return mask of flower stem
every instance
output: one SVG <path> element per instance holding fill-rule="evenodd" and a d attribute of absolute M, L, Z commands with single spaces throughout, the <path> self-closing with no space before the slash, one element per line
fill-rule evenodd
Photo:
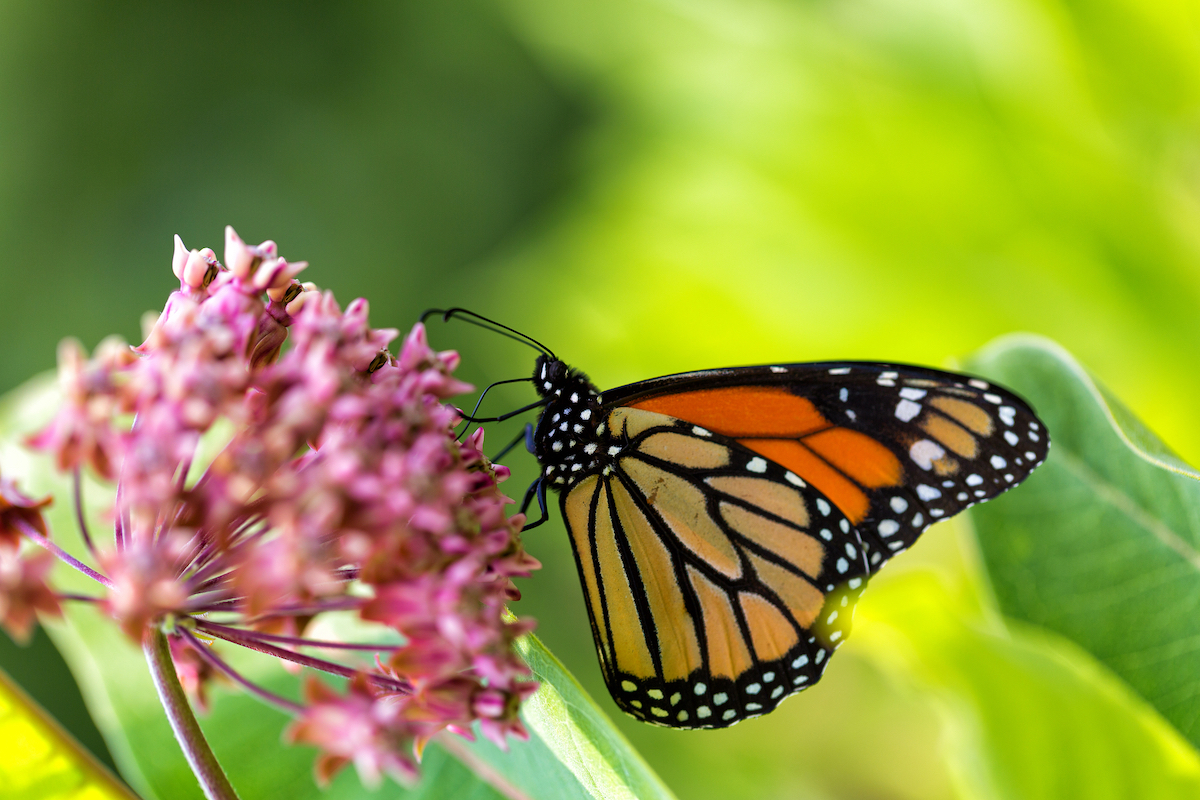
<path fill-rule="evenodd" d="M 208 800 L 238 800 L 238 796 L 208 744 L 184 693 L 171 658 L 168 642 L 163 632 L 156 628 L 149 628 L 143 638 L 143 648 L 158 695 L 186 758 Z"/>
<path fill-rule="evenodd" d="M 16 519 L 16 525 L 25 535 L 37 544 L 53 553 L 61 560 L 70 566 L 107 587 L 113 589 L 113 583 L 109 578 L 92 569 L 73 557 L 59 546 L 42 536 L 34 527 L 24 520 Z"/>

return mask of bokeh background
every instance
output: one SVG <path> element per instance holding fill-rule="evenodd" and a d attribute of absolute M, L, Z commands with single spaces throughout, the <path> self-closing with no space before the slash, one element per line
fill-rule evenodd
<path fill-rule="evenodd" d="M 374 324 L 407 329 L 425 307 L 462 305 L 525 330 L 589 373 L 602 388 L 678 370 L 740 364 L 850 357 L 945 366 L 1008 330 L 1042 332 L 1065 345 L 1189 462 L 1200 462 L 1200 369 L 1200 21 L 1194 5 L 1166 0 L 553 0 L 248 4 L 244 3 L 0 2 L 0 390 L 53 366 L 56 341 L 73 334 L 90 347 L 112 332 L 137 340 L 142 312 L 159 309 L 175 282 L 170 272 L 171 236 L 221 251 L 223 225 L 232 223 L 249 242 L 275 238 L 284 256 L 312 263 L 305 276 L 348 300 L 367 296 Z M 1003 767 L 973 733 L 994 722 L 957 680 L 994 657 L 979 638 L 1047 654 L 1103 684 L 1086 658 L 1032 632 L 1006 630 L 992 617 L 965 524 L 942 523 L 888 569 L 860 608 L 859 630 L 821 683 L 768 717 L 723 732 L 681 733 L 650 728 L 621 717 L 603 690 L 568 543 L 558 520 L 527 535 L 526 547 L 545 563 L 513 610 L 539 619 L 539 632 L 681 797 L 943 798 L 1005 796 Z M 42 635 L 24 650 L 0 636 L 0 663 L 104 758 L 105 749 L 51 644 Z M 478 384 L 528 374 L 533 351 L 459 324 L 432 326 L 433 343 L 463 352 L 462 376 Z M 897 642 L 875 602 L 931 597 L 954 624 Z M 1052 703 L 1003 708 L 1015 738 L 1056 716 Z M 1089 702 L 1117 702 L 1145 726 L 1148 711 L 1105 684 Z M 529 402 L 520 386 L 488 396 L 495 412 Z M 536 471 L 518 451 L 510 493 L 519 496 Z M 1031 697 L 1005 673 L 993 675 L 995 696 Z M 493 445 L 507 441 L 520 425 L 488 433 Z M 1154 739 L 1172 753 L 1171 732 Z"/>

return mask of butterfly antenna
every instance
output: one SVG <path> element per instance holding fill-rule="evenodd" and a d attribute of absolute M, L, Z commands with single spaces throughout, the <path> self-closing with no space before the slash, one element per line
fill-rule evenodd
<path fill-rule="evenodd" d="M 479 397 L 470 415 L 464 418 L 465 426 L 462 431 L 455 437 L 459 440 L 470 426 L 471 422 L 481 405 L 488 392 L 493 388 L 500 385 L 522 382 L 533 382 L 533 377 L 523 378 L 511 379 L 494 382 L 485 388 Z"/>
<path fill-rule="evenodd" d="M 535 349 L 554 360 L 558 360 L 556 355 L 548 348 L 528 335 L 464 308 L 455 307 L 447 310 L 437 309 L 430 309 L 421 314 L 420 321 L 425 322 L 427 318 L 436 314 L 440 314 L 444 322 L 456 319 L 469 323 L 525 344 Z"/>

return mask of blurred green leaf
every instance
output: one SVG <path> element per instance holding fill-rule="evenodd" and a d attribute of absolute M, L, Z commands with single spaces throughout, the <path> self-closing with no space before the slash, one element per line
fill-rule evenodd
<path fill-rule="evenodd" d="M 10 800 L 136 800 L 135 796 L 106 770 L 43 711 L 4 673 L 0 671 L 0 794 Z"/>
<path fill-rule="evenodd" d="M 507 756 L 485 740 L 478 741 L 470 748 L 530 797 L 551 800 L 574 798 L 593 798 L 597 800 L 644 800 L 667 799 L 675 797 L 574 678 L 534 635 L 528 635 L 518 642 L 519 651 L 541 683 L 540 690 L 525 703 L 523 717 L 531 735 L 529 743 L 513 745 Z"/>
<path fill-rule="evenodd" d="M 970 359 L 969 368 L 1024 393 L 1046 423 L 1053 443 L 1049 458 L 1020 490 L 972 511 L 979 542 L 1001 611 L 1010 617 L 1040 625 L 1079 644 L 1123 678 L 1195 744 L 1200 744 L 1200 474 L 1176 457 L 1117 401 L 1108 395 L 1066 351 L 1047 340 L 1016 335 L 1001 340 Z"/>
<path fill-rule="evenodd" d="M 1158 714 L 1082 650 L 1059 638 L 1019 624 L 1009 631 L 997 622 L 988 623 L 981 610 L 928 570 L 912 570 L 872 584 L 858 610 L 854 642 L 860 651 L 940 698 L 946 723 L 945 754 L 955 770 L 961 796 L 990 800 L 1059 800 L 1065 797 L 1110 800 L 1193 798 L 1200 794 L 1200 757 Z"/>

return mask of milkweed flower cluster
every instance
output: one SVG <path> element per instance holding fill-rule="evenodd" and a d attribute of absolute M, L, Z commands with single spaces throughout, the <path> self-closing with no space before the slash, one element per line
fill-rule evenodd
<path fill-rule="evenodd" d="M 332 294 L 295 280 L 304 265 L 280 258 L 273 241 L 250 247 L 227 228 L 223 265 L 212 250 L 188 250 L 176 236 L 173 269 L 180 283 L 140 347 L 104 342 L 90 359 L 71 341 L 60 347 L 61 411 L 30 443 L 52 454 L 59 468 L 78 477 L 83 466 L 116 485 L 112 543 L 95 541 L 78 514 L 93 567 L 55 546 L 40 515 L 40 504 L 0 482 L 0 615 L 11 630 L 27 631 L 33 608 L 55 612 L 57 598 L 44 587 L 46 560 L 15 558 L 17 535 L 34 540 L 95 578 L 103 588 L 95 603 L 138 642 L 151 630 L 167 630 L 178 676 L 202 706 L 212 677 L 222 676 L 295 714 L 289 738 L 321 748 L 316 774 L 324 781 L 351 761 L 369 784 L 385 772 L 403 780 L 416 775 L 416 756 L 428 739 L 446 728 L 468 736 L 474 723 L 502 747 L 507 735 L 526 736 L 516 709 L 536 687 L 512 645 L 532 624 L 504 619 L 504 603 L 519 596 L 511 580 L 540 566 L 521 549 L 522 515 L 505 516 L 506 497 L 497 488 L 508 472 L 482 456 L 482 430 L 459 443 L 452 430 L 460 415 L 444 401 L 471 388 L 453 377 L 458 355 L 429 349 L 422 325 L 416 325 L 394 356 L 387 349 L 399 332 L 369 327 L 365 299 L 341 309 Z M 241 676 L 221 656 L 215 639 L 241 645 L 295 664 L 350 678 L 342 691 L 310 675 L 301 702 L 275 695 Z M 315 621 L 335 610 L 386 626 L 403 637 L 398 647 L 306 638 Z M 216 440 L 224 446 L 205 464 L 199 454 Z"/>

